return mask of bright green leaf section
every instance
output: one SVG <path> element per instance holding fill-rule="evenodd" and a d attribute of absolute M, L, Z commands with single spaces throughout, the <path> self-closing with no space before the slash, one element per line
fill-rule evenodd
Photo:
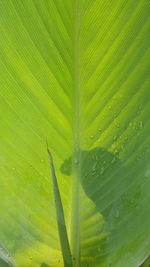
<path fill-rule="evenodd" d="M 0 18 L 1 28 L 0 43 L 1 73 L 0 96 L 1 119 L 0 142 L 0 218 L 0 242 L 7 248 L 19 267 L 60 267 L 64 266 L 59 239 L 52 181 L 49 176 L 49 164 L 45 142 L 47 138 L 54 160 L 62 200 L 74 267 L 82 267 L 86 266 L 95 267 L 136 267 L 140 265 L 150 252 L 150 230 L 149 226 L 150 216 L 150 168 L 149 105 L 149 49 L 148 45 L 149 17 L 149 0 L 63 0 L 0 0 Z"/>

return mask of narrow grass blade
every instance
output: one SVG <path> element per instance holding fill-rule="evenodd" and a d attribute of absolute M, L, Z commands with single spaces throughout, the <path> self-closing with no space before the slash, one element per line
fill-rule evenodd
<path fill-rule="evenodd" d="M 71 251 L 68 238 L 66 226 L 65 222 L 63 206 L 62 203 L 59 189 L 54 167 L 52 155 L 51 155 L 50 151 L 47 145 L 47 150 L 49 157 L 50 166 L 51 172 L 52 177 L 54 194 L 56 210 L 59 235 L 61 246 L 63 259 L 64 261 L 64 266 L 67 267 L 73 267 L 72 260 Z"/>

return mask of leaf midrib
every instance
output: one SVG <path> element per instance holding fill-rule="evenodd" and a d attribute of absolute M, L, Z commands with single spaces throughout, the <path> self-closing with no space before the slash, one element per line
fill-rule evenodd
<path fill-rule="evenodd" d="M 81 138 L 80 115 L 80 89 L 81 91 L 80 84 L 80 0 L 76 0 L 75 4 L 74 25 L 74 67 L 73 80 L 74 88 L 73 111 L 73 147 L 72 168 L 73 172 L 72 192 L 71 215 L 71 245 L 72 253 L 74 261 L 73 260 L 74 267 L 78 267 L 79 265 L 80 260 L 79 256 L 80 252 L 80 178 L 79 180 L 80 174 L 80 163 L 81 165 L 80 156 Z"/>

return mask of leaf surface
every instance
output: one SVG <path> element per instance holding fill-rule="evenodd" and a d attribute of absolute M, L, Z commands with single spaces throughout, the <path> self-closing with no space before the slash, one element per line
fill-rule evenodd
<path fill-rule="evenodd" d="M 49 176 L 49 165 L 45 140 L 47 139 L 54 159 L 59 188 L 62 200 L 74 267 L 83 267 L 87 265 L 91 267 L 106 267 L 111 266 L 120 267 L 136 267 L 146 258 L 150 251 L 149 205 L 150 197 L 150 141 L 149 132 L 150 128 L 149 115 L 149 57 L 148 37 L 149 21 L 149 0 L 123 0 L 67 0 L 63 1 L 57 0 L 43 1 L 29 0 L 1 0 L 0 5 L 1 40 L 0 44 L 1 72 L 0 98 L 1 116 L 1 129 L 0 133 L 1 147 L 0 167 L 1 171 L 0 182 L 0 240 L 14 257 L 18 267 L 35 267 L 47 265 L 51 267 L 63 267 L 63 261 L 57 226 L 57 220 L 52 182 Z"/>

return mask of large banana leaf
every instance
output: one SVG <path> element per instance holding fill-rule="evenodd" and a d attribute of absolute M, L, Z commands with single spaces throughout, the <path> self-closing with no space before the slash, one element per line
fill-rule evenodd
<path fill-rule="evenodd" d="M 1 146 L 0 171 L 0 242 L 11 254 L 17 266 L 22 267 L 60 267 L 64 266 L 58 232 L 52 181 L 50 173 L 46 143 L 47 138 L 53 158 L 61 196 L 74 267 L 104 267 L 108 266 L 123 267 L 136 267 L 140 265 L 150 252 L 150 205 L 150 149 L 149 124 L 148 57 L 148 30 L 149 0 L 11 0 L 0 0 L 0 7 L 1 37 L 0 35 L 1 65 L 0 105 L 1 111 L 0 129 Z"/>

